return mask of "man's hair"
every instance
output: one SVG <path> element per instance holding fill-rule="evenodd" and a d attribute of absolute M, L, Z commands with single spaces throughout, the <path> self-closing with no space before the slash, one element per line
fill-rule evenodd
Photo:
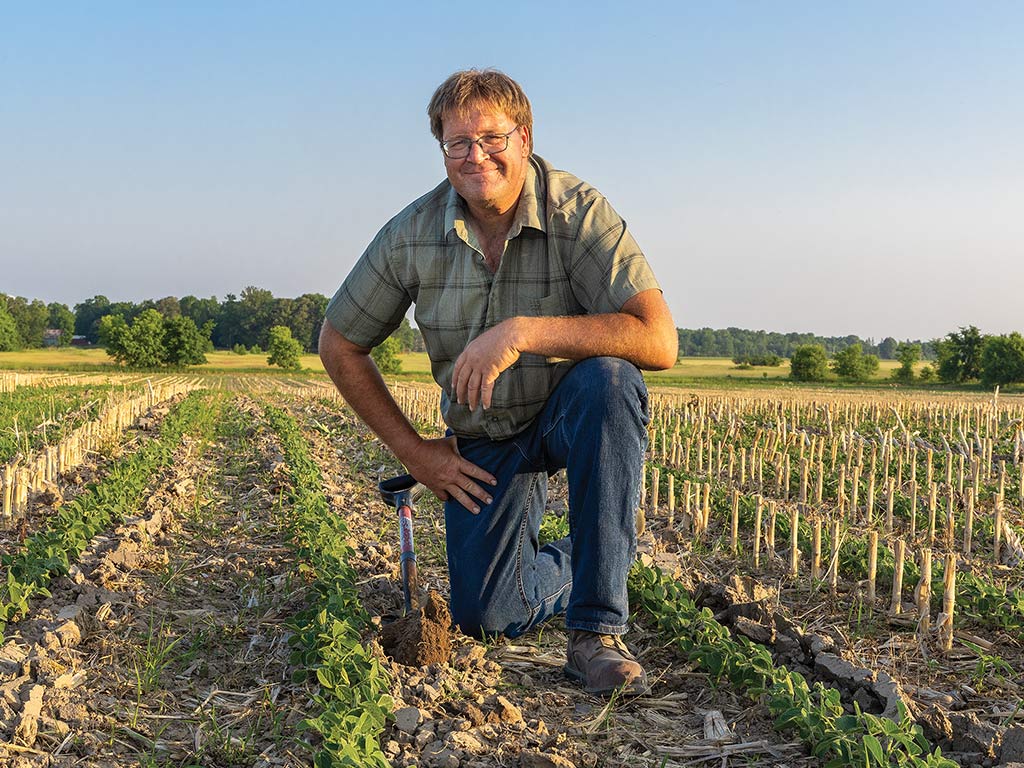
<path fill-rule="evenodd" d="M 485 105 L 503 112 L 518 125 L 527 127 L 531 153 L 533 148 L 532 112 L 530 102 L 519 84 L 501 71 L 494 69 L 470 69 L 453 73 L 434 92 L 427 109 L 432 134 L 439 142 L 443 140 L 443 114 L 450 112 L 460 112 L 476 105 Z"/>

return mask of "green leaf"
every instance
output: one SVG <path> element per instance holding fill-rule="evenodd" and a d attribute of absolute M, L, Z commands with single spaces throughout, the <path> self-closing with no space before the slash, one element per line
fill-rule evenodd
<path fill-rule="evenodd" d="M 871 759 L 879 766 L 885 765 L 885 760 L 881 745 L 875 736 L 866 733 L 863 738 L 863 742 L 866 750 Z"/>

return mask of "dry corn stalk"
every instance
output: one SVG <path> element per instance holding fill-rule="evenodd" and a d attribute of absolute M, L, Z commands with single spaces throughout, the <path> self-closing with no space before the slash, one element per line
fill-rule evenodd
<path fill-rule="evenodd" d="M 1000 562 L 1005 565 L 1011 568 L 1016 568 L 1024 563 L 1024 545 L 1021 538 L 1009 523 L 1004 518 L 1002 522 L 1003 546 L 1000 556 Z"/>

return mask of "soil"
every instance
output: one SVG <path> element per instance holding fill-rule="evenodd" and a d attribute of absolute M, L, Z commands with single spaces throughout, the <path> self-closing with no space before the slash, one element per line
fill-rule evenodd
<path fill-rule="evenodd" d="M 344 516 L 353 536 L 353 557 L 362 603 L 380 629 L 367 635 L 368 646 L 378 649 L 392 682 L 395 718 L 382 735 L 381 746 L 393 766 L 480 768 L 576 768 L 642 766 L 653 768 L 708 764 L 772 766 L 798 768 L 822 764 L 785 736 L 774 731 L 767 710 L 725 688 L 719 688 L 667 648 L 651 627 L 633 625 L 625 640 L 648 671 L 654 689 L 652 695 L 611 701 L 588 694 L 563 674 L 567 636 L 561 620 L 557 618 L 513 641 L 501 638 L 481 642 L 453 630 L 450 662 L 406 665 L 385 648 L 389 617 L 401 612 L 402 600 L 397 552 L 398 536 L 393 514 L 377 499 L 377 478 L 402 472 L 388 452 L 342 407 L 318 401 L 293 404 L 293 414 L 302 423 L 336 510 Z M 444 604 L 448 592 L 442 506 L 428 495 L 420 499 L 414 512 L 419 583 Z M 733 736 L 725 743 L 706 738 L 705 719 L 713 712 L 721 713 Z M 550 479 L 549 512 L 564 515 L 567 491 L 561 477 Z"/>
<path fill-rule="evenodd" d="M 383 626 L 380 637 L 380 642 L 385 652 L 400 664 L 416 667 L 421 667 L 433 664 L 447 664 L 451 658 L 452 648 L 451 617 L 446 599 L 433 590 L 428 593 L 423 605 L 407 615 Z"/>
<path fill-rule="evenodd" d="M 205 450 L 185 439 L 171 467 L 153 478 L 146 508 L 117 528 L 98 536 L 67 577 L 54 580 L 51 597 L 33 604 L 33 615 L 10 627 L 0 650 L 0 767 L 59 766 L 308 766 L 310 730 L 299 730 L 321 693 L 314 678 L 295 683 L 287 621 L 305 606 L 305 579 L 279 523 L 285 479 L 282 453 L 265 425 L 261 401 L 231 397 L 234 425 Z M 258 397 L 286 406 L 299 421 L 321 470 L 333 512 L 346 520 L 359 596 L 372 621 L 362 639 L 389 677 L 395 711 L 380 739 L 390 765 L 456 768 L 580 768 L 626 766 L 755 765 L 794 768 L 821 765 L 787 734 L 776 733 L 765 707 L 710 679 L 667 647 L 653 628 L 637 622 L 625 638 L 652 678 L 652 695 L 613 701 L 590 696 L 563 675 L 566 633 L 558 618 L 516 640 L 475 640 L 449 628 L 443 511 L 433 498 L 421 498 L 416 508 L 417 563 L 424 599 L 418 612 L 389 623 L 402 607 L 395 516 L 377 497 L 377 478 L 401 471 L 387 451 L 336 402 L 261 392 Z M 851 591 L 829 599 L 792 588 L 784 579 L 738 575 L 734 559 L 685 548 L 657 515 L 650 515 L 640 551 L 679 579 L 733 631 L 770 646 L 777 659 L 843 690 L 847 703 L 880 712 L 889 702 L 882 672 L 892 676 L 928 731 L 966 765 L 995 765 L 1021 759 L 1024 720 L 1004 704 L 1020 691 L 990 673 L 972 694 L 967 684 L 976 660 L 922 659 L 912 630 L 866 621 L 851 631 Z M 564 481 L 552 477 L 549 512 L 565 513 Z M 999 654 L 1018 668 L 1019 640 L 995 638 Z M 708 738 L 708 722 L 725 723 L 725 737 Z M 103 465 L 81 471 L 103 475 Z M 78 489 L 62 487 L 64 499 Z"/>
<path fill-rule="evenodd" d="M 189 438 L 182 441 L 172 466 L 153 477 L 144 510 L 118 527 L 95 537 L 67 577 L 52 582 L 52 597 L 34 604 L 32 616 L 8 627 L 6 642 L 0 648 L 0 766 L 7 768 L 46 766 L 153 766 L 157 765 L 252 766 L 308 765 L 308 751 L 294 737 L 309 708 L 310 691 L 292 682 L 286 621 L 302 608 L 303 589 L 291 551 L 272 518 L 275 505 L 271 470 L 275 463 L 258 431 L 259 413 L 248 404 L 249 429 L 240 437 L 223 439 L 206 449 Z"/>

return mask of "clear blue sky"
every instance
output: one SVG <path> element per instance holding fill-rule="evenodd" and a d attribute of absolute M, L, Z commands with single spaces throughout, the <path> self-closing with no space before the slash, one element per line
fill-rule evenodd
<path fill-rule="evenodd" d="M 600 188 L 629 223 L 663 284 L 677 324 L 925 339 L 974 323 L 987 332 L 1024 331 L 1024 45 L 1024 5 L 1015 2 L 541 3 L 423 3 L 99 2 L 7 4 L 0 15 L 0 292 L 73 304 L 100 292 L 113 300 L 235 293 L 252 284 L 286 297 L 314 291 L 331 295 L 381 224 L 443 177 L 442 159 L 428 129 L 424 109 L 432 91 L 452 70 L 495 65 L 522 82 L 535 108 L 535 151 Z"/>

